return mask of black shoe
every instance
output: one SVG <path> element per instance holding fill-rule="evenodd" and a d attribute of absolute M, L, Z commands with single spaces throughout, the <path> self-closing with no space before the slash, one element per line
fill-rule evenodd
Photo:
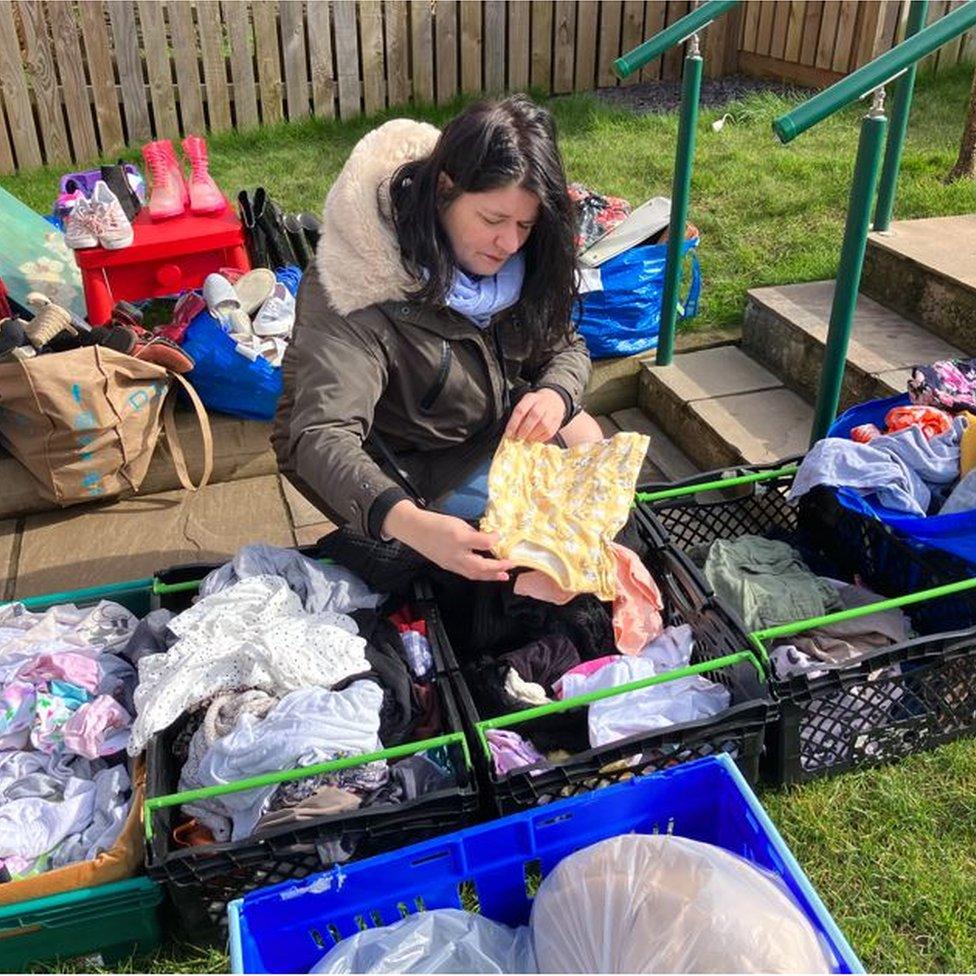
<path fill-rule="evenodd" d="M 241 190 L 238 195 L 238 213 L 245 232 L 246 246 L 252 267 L 269 267 L 267 245 L 263 233 L 257 228 L 253 204 L 247 190 Z"/>
<path fill-rule="evenodd" d="M 128 220 L 132 222 L 141 208 L 141 203 L 129 183 L 121 159 L 116 165 L 100 166 L 101 177 L 118 199 Z"/>
<path fill-rule="evenodd" d="M 297 264 L 297 260 L 284 228 L 283 213 L 280 207 L 267 193 L 264 187 L 258 187 L 253 195 L 252 202 L 255 225 L 263 234 L 266 242 L 269 267 L 273 270 L 284 266 Z"/>
<path fill-rule="evenodd" d="M 312 257 L 301 226 L 299 214 L 285 214 L 283 221 L 283 226 L 294 254 L 299 268 L 304 271 Z"/>
<path fill-rule="evenodd" d="M 313 256 L 317 249 L 320 233 L 320 222 L 315 216 L 307 212 L 303 212 L 297 216 L 301 226 L 310 250 Z"/>

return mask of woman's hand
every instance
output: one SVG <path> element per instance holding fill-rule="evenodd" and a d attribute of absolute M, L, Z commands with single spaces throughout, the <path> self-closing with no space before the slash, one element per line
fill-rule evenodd
<path fill-rule="evenodd" d="M 481 533 L 459 518 L 421 509 L 410 500 L 402 500 L 392 507 L 383 524 L 383 534 L 398 539 L 444 569 L 472 580 L 485 581 L 507 581 L 507 572 L 515 566 L 512 562 L 478 554 L 488 551 L 497 540 L 497 535 Z"/>
<path fill-rule="evenodd" d="M 506 427 L 504 436 L 522 440 L 547 442 L 552 439 L 562 426 L 566 411 L 565 400 L 555 390 L 544 388 L 527 393 L 520 398 L 513 411 Z"/>

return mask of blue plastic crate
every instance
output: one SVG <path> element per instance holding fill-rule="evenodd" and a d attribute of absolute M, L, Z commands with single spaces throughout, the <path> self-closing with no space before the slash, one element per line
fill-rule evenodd
<path fill-rule="evenodd" d="M 632 832 L 646 833 L 665 832 L 713 844 L 742 856 L 778 875 L 831 949 L 836 973 L 862 973 L 863 967 L 732 760 L 721 754 L 561 801 L 310 877 L 254 892 L 228 906 L 232 972 L 237 973 L 307 972 L 337 941 L 366 927 L 393 923 L 410 911 L 461 906 L 460 887 L 476 890 L 482 914 L 511 926 L 527 923 L 532 903 L 526 889 L 527 870 L 545 876 L 567 855 L 606 838 Z"/>

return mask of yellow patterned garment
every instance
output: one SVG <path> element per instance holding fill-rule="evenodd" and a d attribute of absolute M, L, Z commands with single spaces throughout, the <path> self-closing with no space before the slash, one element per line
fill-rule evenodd
<path fill-rule="evenodd" d="M 494 555 L 543 572 L 568 591 L 594 593 L 603 601 L 613 600 L 616 590 L 616 561 L 610 544 L 626 521 L 633 500 L 637 477 L 649 444 L 649 437 L 626 431 L 604 441 L 563 449 L 558 446 L 503 438 L 495 454 L 488 477 L 489 499 L 480 529 L 500 534 Z"/>

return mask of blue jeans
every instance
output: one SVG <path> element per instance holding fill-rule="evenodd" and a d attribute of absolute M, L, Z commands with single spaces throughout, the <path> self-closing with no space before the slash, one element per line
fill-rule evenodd
<path fill-rule="evenodd" d="M 462 483 L 433 503 L 430 507 L 435 511 L 468 520 L 478 520 L 484 513 L 488 498 L 488 475 L 492 460 L 490 455 L 474 468 Z"/>

